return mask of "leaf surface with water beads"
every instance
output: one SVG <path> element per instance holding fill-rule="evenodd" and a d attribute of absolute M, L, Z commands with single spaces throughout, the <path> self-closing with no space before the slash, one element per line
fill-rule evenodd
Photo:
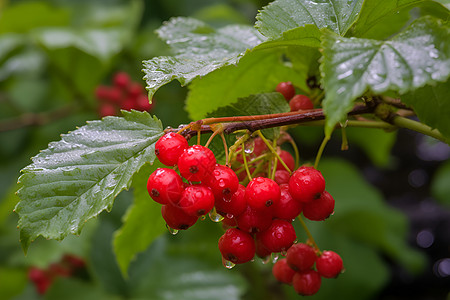
<path fill-rule="evenodd" d="M 327 117 L 326 132 L 329 136 L 336 123 L 345 121 L 346 115 L 351 109 L 356 98 L 362 95 L 368 90 L 376 94 L 388 91 L 393 91 L 403 94 L 429 84 L 445 81 L 450 73 L 450 47 L 448 38 L 450 31 L 448 25 L 440 20 L 430 17 L 424 17 L 417 20 L 391 40 L 383 41 L 354 38 L 343 38 L 329 31 L 324 31 L 322 47 L 323 47 L 323 59 L 321 63 L 321 71 L 326 95 L 323 105 L 325 113 Z"/>
<path fill-rule="evenodd" d="M 80 128 L 63 136 L 61 141 L 50 143 L 48 148 L 32 158 L 33 163 L 22 170 L 22 174 L 19 180 L 21 187 L 18 193 L 20 200 L 15 210 L 19 215 L 20 239 L 25 252 L 30 243 L 39 236 L 49 239 L 62 239 L 70 233 L 79 234 L 85 222 L 96 216 L 102 211 L 111 209 L 115 198 L 123 189 L 128 189 L 131 183 L 132 176 L 147 162 L 153 162 L 155 158 L 154 145 L 163 132 L 161 122 L 155 117 L 150 116 L 147 112 L 133 111 L 129 112 L 123 111 L 123 117 L 107 117 L 100 121 L 92 121 Z"/>

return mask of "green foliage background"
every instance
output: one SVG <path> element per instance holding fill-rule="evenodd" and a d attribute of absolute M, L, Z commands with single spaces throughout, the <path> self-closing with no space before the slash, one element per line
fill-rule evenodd
<path fill-rule="evenodd" d="M 448 23 L 448 2 L 441 1 L 404 1 L 379 8 L 377 0 L 355 1 L 344 7 L 327 5 L 344 1 L 318 1 L 327 8 L 309 7 L 292 15 L 288 8 L 297 1 L 276 1 L 260 13 L 254 29 L 256 12 L 269 2 L 258 0 L 217 0 L 79 1 L 53 0 L 49 1 L 10 1 L 0 5 L 0 293 L 6 299 L 299 299 L 290 288 L 277 284 L 270 274 L 270 266 L 257 261 L 229 271 L 222 267 L 217 241 L 222 231 L 221 226 L 206 220 L 175 236 L 168 235 L 157 205 L 150 201 L 145 186 L 146 178 L 158 165 L 145 164 L 138 172 L 127 164 L 139 160 L 152 161 L 154 157 L 150 145 L 161 133 L 160 121 L 138 113 L 128 113 L 118 124 L 108 118 L 85 127 L 86 121 L 98 119 L 94 88 L 100 84 L 109 84 L 113 73 L 123 70 L 142 83 L 145 74 L 150 94 L 155 93 L 155 105 L 150 114 L 158 116 L 164 126 L 177 126 L 219 111 L 221 115 L 234 114 L 243 108 L 236 101 L 253 101 L 257 93 L 272 92 L 277 82 L 291 80 L 301 92 L 309 92 L 305 77 L 317 69 L 318 48 L 328 43 L 334 45 L 325 52 L 321 71 L 331 76 L 324 78 L 323 85 L 330 91 L 325 100 L 330 117 L 327 133 L 354 103 L 354 99 L 368 91 L 404 94 L 405 103 L 419 109 L 418 118 L 449 136 L 448 102 L 438 95 L 448 95 L 449 43 L 438 49 L 443 63 L 439 69 L 428 70 L 429 61 L 414 61 L 414 54 L 401 57 L 407 61 L 400 65 L 427 70 L 419 74 L 405 74 L 400 78 L 388 78 L 384 86 L 372 79 L 390 73 L 380 67 L 387 50 L 409 51 L 400 49 L 410 42 L 410 33 L 432 34 L 443 41 L 448 34 L 441 26 Z M 365 181 L 361 173 L 351 161 L 325 157 L 320 166 L 327 180 L 327 188 L 336 200 L 336 214 L 327 222 L 309 225 L 320 247 L 341 252 L 347 271 L 337 280 L 324 280 L 322 290 L 312 299 L 372 299 L 389 283 L 390 273 L 387 258 L 414 276 L 422 272 L 425 264 L 424 255 L 407 243 L 408 221 L 403 213 L 392 208 L 385 202 L 381 193 Z M 56 149 L 86 129 L 108 131 L 120 141 L 109 155 L 125 157 L 111 169 L 89 170 L 83 176 L 103 178 L 101 174 L 111 174 L 112 180 L 104 184 L 98 179 L 103 201 L 85 215 L 80 213 L 77 224 L 64 224 L 64 218 L 47 232 L 21 231 L 24 248 L 34 239 L 25 258 L 19 243 L 18 216 L 11 212 L 19 200 L 16 194 L 19 171 L 30 164 L 30 158 L 66 133 L 61 142 L 52 145 Z M 38 295 L 26 277 L 29 266 L 46 267 L 67 253 L 83 256 L 88 265 L 86 277 L 58 279 L 44 297 Z M 349 140 L 379 168 L 392 168 L 391 149 L 396 139 L 396 133 L 348 129 Z M 448 207 L 448 181 L 450 170 L 447 162 L 437 172 L 432 185 L 433 196 Z M 33 177 L 39 168 L 50 168 L 45 159 L 53 159 L 51 148 L 38 154 L 21 179 L 23 185 L 43 183 Z M 318 147 L 324 131 L 301 127 L 292 132 L 300 147 Z M 142 140 L 140 145 L 128 141 L 129 134 L 119 134 L 129 126 L 128 121 L 143 125 L 133 138 Z M 364 55 L 370 52 L 379 60 L 374 64 L 352 59 L 359 51 Z M 22 216 L 33 212 L 29 203 L 21 202 L 17 209 Z M 162 70 L 159 82 L 152 82 L 148 77 L 152 70 Z M 440 41 L 426 40 L 411 45 L 419 49 Z M 432 107 L 425 105 L 420 100 L 428 94 L 434 95 Z M 419 10 L 429 15 L 410 24 L 410 20 Z M 99 141 L 85 153 L 107 146 L 108 141 Z M 34 190 L 23 189 L 20 193 L 31 199 Z M 273 108 L 277 98 L 260 101 Z M 231 42 L 237 32 L 244 37 L 238 43 Z M 47 183 L 60 178 L 61 173 L 44 179 Z M 172 82 L 175 78 L 183 85 L 190 83 L 187 90 Z M 291 63 L 280 61 L 280 54 L 288 56 Z M 307 239 L 299 226 L 298 231 L 299 240 Z M 66 238 L 62 241 L 46 240 L 38 235 L 48 238 Z M 23 217 L 19 225 L 33 223 Z M 301 162 L 313 160 L 306 153 Z M 401 28 L 406 28 L 403 34 L 393 37 Z M 65 160 L 55 168 L 67 167 Z M 281 16 L 285 21 L 282 25 L 276 21 Z M 351 36 L 373 40 L 353 40 Z M 158 36 L 171 43 L 169 48 Z M 347 85 L 346 93 L 340 92 L 340 88 Z M 58 233 L 61 223 L 67 227 Z M 347 55 L 348 47 L 356 51 Z M 205 41 L 202 33 L 210 33 Z M 433 86 L 423 84 L 440 81 Z M 280 112 L 288 109 L 279 105 Z M 219 48 L 216 54 L 210 48 Z"/>

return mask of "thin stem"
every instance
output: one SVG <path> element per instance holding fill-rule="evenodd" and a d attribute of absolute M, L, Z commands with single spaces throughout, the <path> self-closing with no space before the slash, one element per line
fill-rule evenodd
<path fill-rule="evenodd" d="M 297 218 L 299 221 L 308 237 L 308 239 L 310 242 L 318 252 L 319 256 L 321 252 L 321 251 L 314 239 L 308 228 L 306 224 L 300 214 Z"/>
<path fill-rule="evenodd" d="M 241 146 L 243 150 L 242 154 L 244 165 L 247 175 L 250 181 L 251 179 L 252 181 L 252 177 L 248 166 L 246 157 L 245 148 L 244 142 L 241 142 Z"/>
<path fill-rule="evenodd" d="M 258 134 L 265 143 L 271 152 L 275 155 L 278 160 L 289 173 L 290 174 L 292 173 L 288 166 L 286 164 L 281 158 L 276 151 L 260 131 L 255 132 Z"/>
<path fill-rule="evenodd" d="M 220 135 L 222 139 L 224 147 L 225 154 L 225 158 L 226 166 L 229 166 L 228 162 L 229 158 L 228 148 L 226 140 L 224 135 L 222 131 L 220 134 Z"/>
<path fill-rule="evenodd" d="M 197 130 L 197 145 L 200 145 L 201 143 L 201 130 Z"/>
<path fill-rule="evenodd" d="M 217 131 L 213 132 L 212 134 L 207 141 L 205 145 L 205 147 L 208 147 L 212 141 L 214 137 L 218 134 L 220 133 Z"/>
<path fill-rule="evenodd" d="M 294 151 L 295 165 L 294 169 L 296 170 L 299 166 L 300 159 L 299 156 L 299 151 L 297 146 L 294 140 L 292 139 L 293 138 L 289 139 L 289 142 L 293 148 Z"/>
<path fill-rule="evenodd" d="M 422 123 L 406 118 L 396 115 L 395 115 L 389 119 L 392 123 L 392 124 L 398 127 L 405 128 L 424 134 L 432 137 L 441 141 L 445 143 L 449 143 L 450 142 L 447 138 L 442 135 L 440 131 L 436 129 L 432 129 L 432 128 Z"/>
<path fill-rule="evenodd" d="M 318 165 L 320 161 L 322 155 L 326 145 L 330 139 L 330 137 L 326 136 L 325 136 L 320 146 L 316 156 L 314 167 L 316 169 L 318 169 Z"/>
<path fill-rule="evenodd" d="M 341 147 L 341 151 L 345 151 L 348 150 L 349 146 L 348 145 L 348 139 L 347 137 L 346 126 L 342 127 L 341 128 L 342 142 Z"/>

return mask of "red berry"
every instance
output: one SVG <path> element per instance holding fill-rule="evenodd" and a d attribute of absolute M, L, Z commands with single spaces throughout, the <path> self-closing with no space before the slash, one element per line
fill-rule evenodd
<path fill-rule="evenodd" d="M 273 220 L 272 224 L 267 230 L 260 232 L 256 235 L 256 239 L 260 241 L 263 247 L 264 247 L 271 252 L 279 252 L 286 251 L 292 245 L 296 238 L 295 230 L 293 226 L 290 222 L 283 220 Z"/>
<path fill-rule="evenodd" d="M 52 282 L 52 279 L 48 272 L 46 271 L 32 266 L 28 272 L 28 277 L 34 284 L 39 294 L 45 294 L 45 293 L 50 286 Z"/>
<path fill-rule="evenodd" d="M 222 223 L 225 228 L 236 227 L 237 225 L 236 217 L 232 216 L 234 215 L 222 214 L 223 218 Z"/>
<path fill-rule="evenodd" d="M 316 294 L 319 290 L 321 285 L 321 278 L 318 272 L 314 270 L 306 270 L 308 271 L 299 272 L 295 273 L 293 277 L 292 284 L 294 288 L 297 293 L 304 296 Z"/>
<path fill-rule="evenodd" d="M 292 245 L 287 251 L 286 256 L 287 261 L 291 268 L 297 271 L 304 271 L 312 268 L 317 258 L 315 250 L 310 246 L 306 244 L 302 243 Z"/>
<path fill-rule="evenodd" d="M 302 203 L 293 199 L 288 190 L 289 186 L 285 184 L 280 185 L 281 193 L 280 201 L 275 205 L 273 207 L 273 217 L 276 218 L 285 220 L 290 221 L 296 218 L 301 212 L 303 207 Z"/>
<path fill-rule="evenodd" d="M 137 97 L 135 101 L 135 106 L 136 110 L 143 111 L 148 111 L 152 108 L 152 104 L 150 104 L 147 95 L 141 95 Z"/>
<path fill-rule="evenodd" d="M 288 151 L 282 150 L 278 153 L 283 162 L 286 164 L 289 169 L 289 171 L 293 171 L 295 167 L 295 160 L 292 155 Z M 277 164 L 277 170 L 286 170 L 286 169 L 282 164 L 282 163 L 278 161 Z"/>
<path fill-rule="evenodd" d="M 68 264 L 71 268 L 76 269 L 84 268 L 86 264 L 83 258 L 70 254 L 65 254 L 62 259 L 62 262 Z"/>
<path fill-rule="evenodd" d="M 108 86 L 100 85 L 96 87 L 95 91 L 95 95 L 97 99 L 102 100 L 109 100 L 109 98 L 110 90 Z"/>
<path fill-rule="evenodd" d="M 234 228 L 229 228 L 220 238 L 218 244 L 219 249 L 224 259 L 230 261 L 235 264 L 241 264 L 249 261 L 254 258 L 255 252 L 255 244 L 253 239 L 250 234 L 238 229 Z"/>
<path fill-rule="evenodd" d="M 272 252 L 267 249 L 262 243 L 259 239 L 255 239 L 255 248 L 256 246 L 255 254 L 259 257 L 264 259 L 268 258 L 269 254 L 270 256 Z"/>
<path fill-rule="evenodd" d="M 189 181 L 193 181 L 196 182 L 204 180 L 207 177 L 212 175 L 214 169 L 216 164 L 216 160 L 214 155 L 212 151 L 204 146 L 198 145 L 194 145 L 185 150 L 181 155 L 178 160 L 178 167 L 181 175 Z"/>
<path fill-rule="evenodd" d="M 247 203 L 244 196 L 245 194 L 245 187 L 239 184 L 237 191 L 230 196 L 226 196 L 219 198 L 216 197 L 215 202 L 215 206 L 217 211 L 224 215 L 228 214 L 235 217 L 239 215 L 244 212 L 247 206 Z"/>
<path fill-rule="evenodd" d="M 136 82 L 132 82 L 134 83 L 130 83 L 127 90 L 130 97 L 133 98 L 137 98 L 139 95 L 144 94 L 144 89 L 141 84 L 140 84 Z"/>
<path fill-rule="evenodd" d="M 291 82 L 281 82 L 277 85 L 276 90 L 276 91 L 280 93 L 284 96 L 286 100 L 290 100 L 295 94 L 295 88 Z"/>
<path fill-rule="evenodd" d="M 244 212 L 237 216 L 237 220 L 238 228 L 246 232 L 255 233 L 263 231 L 270 227 L 272 220 L 272 213 L 268 210 L 256 210 L 249 206 L 247 206 Z"/>
<path fill-rule="evenodd" d="M 187 215 L 194 216 L 199 216 L 207 214 L 214 206 L 214 196 L 209 187 L 205 185 L 201 184 L 194 184 L 196 185 L 191 185 L 185 188 L 177 205 L 184 210 Z"/>
<path fill-rule="evenodd" d="M 184 184 L 181 178 L 174 170 L 165 168 L 158 168 L 150 175 L 147 184 L 147 189 L 152 199 L 157 202 L 164 205 L 170 202 L 174 204 L 178 203 L 180 199 L 184 189 Z"/>
<path fill-rule="evenodd" d="M 155 144 L 155 153 L 158 158 L 160 162 L 167 166 L 173 166 L 177 164 L 178 160 L 181 155 L 189 146 L 187 140 L 182 136 L 173 132 L 169 132 L 161 137 Z"/>
<path fill-rule="evenodd" d="M 49 266 L 48 271 L 52 277 L 59 276 L 64 277 L 68 277 L 70 276 L 72 272 L 71 271 L 68 267 L 58 263 L 53 263 Z"/>
<path fill-rule="evenodd" d="M 325 190 L 325 181 L 320 171 L 319 171 L 312 167 L 303 166 L 297 169 L 291 176 L 289 183 L 289 191 L 293 198 L 298 201 L 303 202 L 309 202 L 320 197 L 321 193 Z"/>
<path fill-rule="evenodd" d="M 230 199 L 233 194 L 237 191 L 239 184 L 239 180 L 237 176 L 234 171 L 230 168 L 224 165 L 216 164 L 211 176 L 207 176 L 204 181 L 205 184 L 208 185 L 218 201 L 224 197 Z"/>
<path fill-rule="evenodd" d="M 127 97 L 128 98 L 124 99 L 120 106 L 121 109 L 129 111 L 133 109 L 136 109 L 136 104 L 135 99 Z"/>
<path fill-rule="evenodd" d="M 180 230 L 185 230 L 195 224 L 198 219 L 198 216 L 191 216 L 185 213 L 183 209 L 178 207 L 171 204 L 163 205 L 161 209 L 161 213 L 163 218 L 168 226 L 173 229 Z"/>
<path fill-rule="evenodd" d="M 264 141 L 260 137 L 256 137 L 253 142 L 254 144 L 254 148 L 253 153 L 255 156 L 259 156 L 260 155 L 264 152 L 268 150 L 267 146 Z"/>
<path fill-rule="evenodd" d="M 313 109 L 314 107 L 314 105 L 310 99 L 310 98 L 304 95 L 295 95 L 289 102 L 290 110 L 293 111 L 306 110 Z"/>
<path fill-rule="evenodd" d="M 130 78 L 128 74 L 124 72 L 119 72 L 115 74 L 113 78 L 113 84 L 118 87 L 122 88 L 126 88 L 130 83 L 131 82 Z"/>
<path fill-rule="evenodd" d="M 321 255 L 317 258 L 316 262 L 316 266 L 318 273 L 322 276 L 326 278 L 334 278 L 338 276 L 342 271 L 343 267 L 343 263 L 342 259 L 336 252 L 332 251 L 323 251 Z"/>
<path fill-rule="evenodd" d="M 109 100 L 109 101 L 117 104 L 121 102 L 123 98 L 123 94 L 122 90 L 116 87 L 113 87 L 109 89 L 109 92 L 108 99 L 105 100 Z"/>
<path fill-rule="evenodd" d="M 284 184 L 288 184 L 290 177 L 290 175 L 288 171 L 284 170 L 277 170 L 275 173 L 274 181 L 279 185 Z"/>
<path fill-rule="evenodd" d="M 100 117 L 113 116 L 117 114 L 117 110 L 116 106 L 110 103 L 102 103 L 99 108 L 99 113 Z"/>
<path fill-rule="evenodd" d="M 287 284 L 291 285 L 295 271 L 291 268 L 289 266 L 286 259 L 280 259 L 273 265 L 272 269 L 272 273 L 277 280 L 278 281 Z"/>
<path fill-rule="evenodd" d="M 314 221 L 321 221 L 327 219 L 334 211 L 335 201 L 331 195 L 326 191 L 324 191 L 319 198 L 312 201 L 304 204 L 303 209 L 303 215 L 307 218 Z"/>
<path fill-rule="evenodd" d="M 268 178 L 260 177 L 256 177 L 247 185 L 245 193 L 245 197 L 248 205 L 255 209 L 260 210 L 266 209 L 279 201 L 280 197 L 280 188 L 276 182 Z"/>

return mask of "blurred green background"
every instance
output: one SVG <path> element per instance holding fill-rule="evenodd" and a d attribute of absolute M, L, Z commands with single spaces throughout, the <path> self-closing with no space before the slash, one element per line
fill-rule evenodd
<path fill-rule="evenodd" d="M 160 237 L 131 263 L 127 278 L 119 271 L 112 245 L 115 231 L 122 226 L 122 218 L 132 203 L 137 191 L 123 192 L 116 200 L 114 209 L 89 222 L 79 237 L 71 236 L 60 242 L 40 239 L 33 243 L 25 257 L 20 247 L 16 216 L 12 211 L 18 200 L 15 195 L 19 170 L 30 163 L 30 158 L 65 133 L 99 117 L 99 104 L 94 92 L 98 85 L 110 85 L 113 75 L 120 71 L 127 72 L 133 80 L 144 85 L 141 61 L 169 53 L 167 46 L 158 39 L 153 31 L 172 16 L 192 16 L 216 27 L 237 23 L 252 25 L 258 10 L 270 1 L 254 0 L 153 0 L 141 1 L 100 0 L 94 1 L 49 0 L 45 1 L 0 1 L 0 299 L 299 299 L 291 288 L 277 284 L 271 275 L 271 264 L 264 264 L 259 260 L 227 271 L 222 265 L 216 243 L 222 232 L 221 227 L 207 220 L 200 222 L 188 231 L 173 236 L 168 233 Z M 444 299 L 448 295 L 450 283 L 450 214 L 449 209 L 450 153 L 449 146 L 404 130 L 397 133 L 367 132 L 357 129 L 349 129 L 350 151 L 340 152 L 340 138 L 336 137 L 328 146 L 321 167 L 327 181 L 327 188 L 336 198 L 336 214 L 327 222 L 309 225 L 320 247 L 341 252 L 347 271 L 336 280 L 324 280 L 321 291 L 311 299 Z M 176 82 L 163 87 L 156 93 L 151 113 L 157 115 L 165 126 L 176 126 L 189 121 L 183 106 L 187 91 Z M 86 267 L 78 276 L 56 278 L 46 295 L 39 295 L 27 274 L 31 267 L 46 268 L 60 261 L 65 254 L 72 254 L 85 259 Z M 322 138 L 322 129 L 301 127 L 290 132 L 298 143 L 304 162 L 313 159 Z M 306 239 L 302 229 L 297 227 L 299 240 Z M 135 182 L 144 185 L 146 177 L 142 175 Z M 150 167 L 140 173 L 149 174 Z"/>

